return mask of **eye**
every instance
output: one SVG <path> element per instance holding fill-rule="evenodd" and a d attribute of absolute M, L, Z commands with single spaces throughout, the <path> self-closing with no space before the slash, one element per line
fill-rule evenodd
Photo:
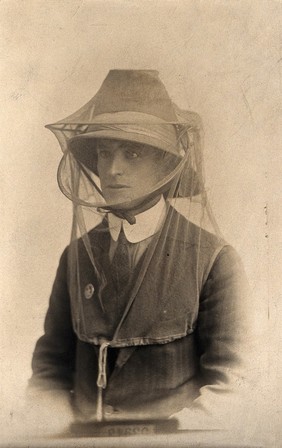
<path fill-rule="evenodd" d="M 141 146 L 139 145 L 133 143 L 133 144 L 128 143 L 125 147 L 124 150 L 124 151 L 126 158 L 130 159 L 134 159 L 141 158 L 143 155 L 143 150 Z"/>
<path fill-rule="evenodd" d="M 130 159 L 134 159 L 140 157 L 140 153 L 137 151 L 133 149 L 127 149 L 125 153 L 126 154 L 126 158 Z"/>
<path fill-rule="evenodd" d="M 110 150 L 106 149 L 99 148 L 98 151 L 98 157 L 103 159 L 107 159 L 109 158 L 111 153 Z"/>

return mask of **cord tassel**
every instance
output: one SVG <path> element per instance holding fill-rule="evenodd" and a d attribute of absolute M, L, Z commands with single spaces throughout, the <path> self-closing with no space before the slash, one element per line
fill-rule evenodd
<path fill-rule="evenodd" d="M 101 345 L 99 349 L 99 356 L 98 369 L 99 367 L 97 382 L 98 391 L 97 404 L 97 420 L 98 422 L 102 421 L 103 417 L 103 402 L 102 398 L 103 393 L 103 389 L 105 389 L 107 385 L 107 371 L 106 373 L 107 365 L 107 349 L 110 343 L 106 341 L 101 344 Z"/>

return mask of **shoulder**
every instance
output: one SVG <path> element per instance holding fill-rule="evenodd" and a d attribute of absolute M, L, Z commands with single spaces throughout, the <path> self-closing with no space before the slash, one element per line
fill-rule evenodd
<path fill-rule="evenodd" d="M 209 279 L 225 278 L 226 280 L 231 279 L 231 277 L 237 278 L 246 279 L 246 277 L 242 261 L 239 255 L 235 249 L 230 245 L 226 245 L 221 248 L 212 264 L 209 274 Z"/>
<path fill-rule="evenodd" d="M 183 244 L 187 246 L 195 246 L 199 247 L 203 250 L 211 250 L 220 249 L 224 247 L 227 243 L 223 238 L 215 233 L 212 233 L 183 216 L 183 215 L 171 207 L 168 214 L 167 219 L 167 225 L 169 226 L 168 233 L 168 237 L 173 240 Z"/>
<path fill-rule="evenodd" d="M 103 246 L 110 237 L 109 229 L 106 218 L 104 220 L 91 229 L 87 232 L 83 233 L 80 237 L 73 239 L 69 245 L 66 249 L 67 252 L 71 250 L 74 247 L 81 249 L 83 247 L 89 244 L 91 247 L 98 246 Z"/>
<path fill-rule="evenodd" d="M 209 278 L 226 278 L 231 275 L 232 276 L 244 278 L 245 274 L 240 257 L 235 249 L 225 240 L 219 235 L 210 232 L 192 222 L 179 213 L 173 209 L 169 223 L 168 238 L 168 244 L 177 249 L 180 259 L 182 253 L 186 260 L 197 260 L 197 265 L 200 270 L 200 276 L 202 280 L 202 285 Z"/>

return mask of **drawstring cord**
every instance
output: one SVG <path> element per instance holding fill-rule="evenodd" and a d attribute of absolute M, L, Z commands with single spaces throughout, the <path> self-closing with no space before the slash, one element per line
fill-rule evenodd
<path fill-rule="evenodd" d="M 110 343 L 106 341 L 101 344 L 101 345 L 99 349 L 98 374 L 97 383 L 98 390 L 97 403 L 97 422 L 101 422 L 103 418 L 103 401 L 102 399 L 103 389 L 105 389 L 107 385 L 107 375 L 106 371 L 107 367 L 107 353 L 108 347 Z"/>

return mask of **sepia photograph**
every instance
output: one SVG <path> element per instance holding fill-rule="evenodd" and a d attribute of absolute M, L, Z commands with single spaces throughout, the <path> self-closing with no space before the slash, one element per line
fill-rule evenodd
<path fill-rule="evenodd" d="M 1 19 L 1 182 L 1 350 L 0 448 L 81 447 L 279 447 L 282 434 L 281 347 L 280 327 L 282 223 L 281 152 L 282 123 L 281 42 L 282 4 L 277 0 L 64 0 L 5 0 L 0 3 Z"/>

